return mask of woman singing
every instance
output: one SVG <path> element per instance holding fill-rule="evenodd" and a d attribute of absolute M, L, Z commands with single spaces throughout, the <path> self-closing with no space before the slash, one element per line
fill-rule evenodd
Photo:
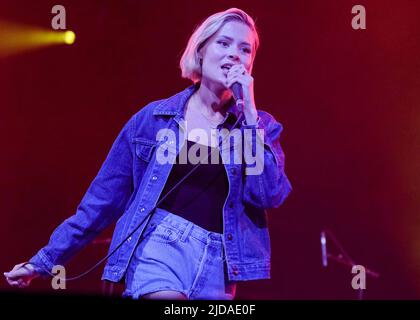
<path fill-rule="evenodd" d="M 234 299 L 237 282 L 270 278 L 270 243 L 265 209 L 279 207 L 292 189 L 284 170 L 284 154 L 280 145 L 281 124 L 265 111 L 257 110 L 254 98 L 252 70 L 259 40 L 253 19 L 240 9 L 232 8 L 209 16 L 192 34 L 180 61 L 182 76 L 191 80 L 193 85 L 166 99 L 151 102 L 134 115 L 126 124 L 118 136 L 99 172 L 91 184 L 73 216 L 64 221 L 52 234 L 47 245 L 26 263 L 20 263 L 4 275 L 11 286 L 26 287 L 37 276 L 48 276 L 55 265 L 63 265 L 111 224 L 117 221 L 102 279 L 113 282 L 125 281 L 124 297 L 158 299 Z M 243 97 L 232 96 L 233 88 L 239 84 Z M 233 143 L 229 134 L 234 132 Z"/>

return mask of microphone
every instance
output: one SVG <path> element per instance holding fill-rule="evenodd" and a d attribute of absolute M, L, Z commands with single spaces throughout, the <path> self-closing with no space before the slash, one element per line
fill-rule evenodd
<path fill-rule="evenodd" d="M 324 231 L 321 232 L 321 237 L 320 239 L 321 243 L 322 259 L 322 263 L 323 267 L 327 267 L 328 265 L 327 255 L 326 240 L 326 236 Z"/>
<path fill-rule="evenodd" d="M 242 86 L 240 83 L 236 82 L 234 82 L 231 86 L 230 88 L 233 94 L 233 96 L 236 102 L 236 104 L 240 110 L 241 111 L 243 111 L 244 106 L 243 95 L 243 91 Z"/>

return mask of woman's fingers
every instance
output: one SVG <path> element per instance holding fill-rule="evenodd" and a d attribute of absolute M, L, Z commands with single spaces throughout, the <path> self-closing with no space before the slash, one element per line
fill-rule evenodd
<path fill-rule="evenodd" d="M 234 75 L 235 74 L 245 75 L 246 71 L 243 67 L 241 68 L 236 68 L 231 71 L 229 69 L 230 73 L 230 74 Z"/>
<path fill-rule="evenodd" d="M 14 287 L 18 287 L 18 281 L 15 281 L 9 280 L 7 277 L 7 281 L 10 286 Z"/>
<path fill-rule="evenodd" d="M 22 288 L 28 286 L 27 282 L 20 278 L 13 278 L 15 279 L 10 278 L 6 278 L 7 281 L 10 286 L 15 287 Z"/>
<path fill-rule="evenodd" d="M 253 78 L 247 72 L 245 68 L 242 64 L 237 64 L 239 65 L 233 65 L 229 70 L 227 76 L 226 83 L 226 87 L 230 87 L 234 82 L 238 82 L 245 86 L 248 86 L 252 84 Z"/>
<path fill-rule="evenodd" d="M 244 80 L 241 76 L 237 75 L 235 75 L 231 76 L 231 77 L 227 79 L 227 87 L 230 87 L 233 83 L 237 82 L 243 84 L 247 85 L 246 84 Z"/>
<path fill-rule="evenodd" d="M 226 86 L 228 88 L 230 88 L 233 83 L 236 82 L 241 82 L 236 78 L 232 78 L 228 80 L 227 79 Z"/>
<path fill-rule="evenodd" d="M 11 271 L 15 271 L 21 269 L 24 264 L 25 263 L 21 263 L 16 265 L 15 265 Z"/>
<path fill-rule="evenodd" d="M 19 288 L 25 288 L 29 286 L 30 285 L 30 281 L 32 280 L 22 280 L 21 278 L 21 281 L 18 281 Z"/>
<path fill-rule="evenodd" d="M 3 273 L 5 277 L 10 286 L 21 288 L 24 288 L 28 286 L 33 278 L 37 276 L 34 273 L 34 268 L 29 264 L 21 263 L 16 265 L 15 265 L 11 271 Z"/>
<path fill-rule="evenodd" d="M 244 65 L 242 64 L 236 64 L 232 66 L 229 70 L 229 72 L 239 72 L 243 73 L 245 71 L 246 73 L 246 69 Z"/>
<path fill-rule="evenodd" d="M 9 272 L 4 273 L 5 276 L 13 280 L 13 279 L 22 277 L 23 276 L 28 276 L 31 272 L 28 268 L 24 267 L 21 267 L 25 264 L 24 263 L 20 263 L 22 264 L 15 265 L 13 269 Z"/>
<path fill-rule="evenodd" d="M 7 273 L 4 273 L 5 276 L 9 279 L 13 280 L 18 279 L 25 275 L 26 273 L 19 270 L 15 270 L 14 272 L 13 270 Z"/>

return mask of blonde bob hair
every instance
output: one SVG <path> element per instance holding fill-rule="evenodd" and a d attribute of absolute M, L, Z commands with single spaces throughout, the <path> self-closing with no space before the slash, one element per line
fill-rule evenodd
<path fill-rule="evenodd" d="M 204 46 L 208 39 L 218 32 L 221 27 L 228 21 L 238 21 L 244 23 L 251 29 L 254 34 L 255 42 L 253 45 L 253 60 L 259 45 L 259 36 L 253 19 L 246 13 L 242 10 L 237 8 L 230 8 L 228 10 L 216 13 L 210 16 L 197 27 L 189 39 L 188 43 L 180 60 L 180 66 L 182 73 L 182 77 L 192 80 L 195 83 L 201 81 L 201 66 L 200 59 L 197 52 Z"/>

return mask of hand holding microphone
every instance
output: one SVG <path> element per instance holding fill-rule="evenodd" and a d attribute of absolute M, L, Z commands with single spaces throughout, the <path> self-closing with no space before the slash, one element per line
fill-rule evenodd
<path fill-rule="evenodd" d="M 244 108 L 243 93 L 242 85 L 238 82 L 234 82 L 230 87 L 231 90 L 233 94 L 233 96 L 236 102 L 236 104 L 242 112 Z"/>
<path fill-rule="evenodd" d="M 254 79 L 248 72 L 243 64 L 234 64 L 229 70 L 227 74 L 226 87 L 231 89 L 232 92 L 237 105 L 243 112 L 248 122 L 255 122 L 257 116 L 257 112 L 254 100 L 253 83 Z"/>

